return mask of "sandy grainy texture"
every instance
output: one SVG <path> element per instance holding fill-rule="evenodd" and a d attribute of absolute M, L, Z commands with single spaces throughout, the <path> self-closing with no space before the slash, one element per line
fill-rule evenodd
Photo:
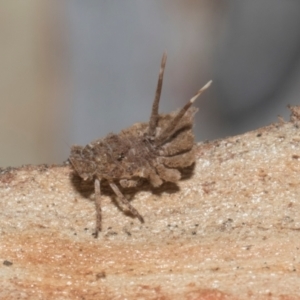
<path fill-rule="evenodd" d="M 104 185 L 103 208 L 103 230 L 98 239 L 94 239 L 92 235 L 95 225 L 95 209 L 93 201 L 93 185 L 84 184 L 73 175 L 70 166 L 27 166 L 16 169 L 1 170 L 0 179 L 0 278 L 1 282 L 0 299 L 300 299 L 300 130 L 298 126 L 298 110 L 294 107 L 293 122 L 281 122 L 246 134 L 216 141 L 197 144 L 197 162 L 194 170 L 185 172 L 184 179 L 177 185 L 167 184 L 158 189 L 153 189 L 147 184 L 136 190 L 122 190 L 146 220 L 144 224 L 121 211 L 112 193 Z"/>

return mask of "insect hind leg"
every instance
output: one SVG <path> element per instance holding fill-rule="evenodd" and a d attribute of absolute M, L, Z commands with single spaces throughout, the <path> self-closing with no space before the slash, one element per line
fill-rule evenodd
<path fill-rule="evenodd" d="M 126 207 L 131 213 L 139 219 L 141 223 L 144 223 L 144 219 L 143 218 L 139 213 L 129 202 L 121 192 L 117 186 L 117 185 L 113 183 L 109 183 L 110 186 L 114 192 L 120 200 Z"/>
<path fill-rule="evenodd" d="M 175 132 L 177 124 L 178 124 L 186 112 L 192 105 L 194 102 L 202 93 L 204 91 L 211 85 L 212 81 L 210 81 L 200 89 L 184 106 L 178 113 L 165 129 L 156 139 L 155 142 L 157 146 L 161 145 L 172 136 Z"/>
<path fill-rule="evenodd" d="M 101 205 L 101 197 L 100 186 L 100 182 L 97 178 L 94 183 L 95 192 L 95 196 L 96 214 L 96 227 L 94 235 L 95 238 L 99 237 L 98 236 L 99 231 L 101 231 L 102 214 Z"/>
<path fill-rule="evenodd" d="M 148 132 L 149 136 L 154 136 L 157 125 L 158 120 L 159 116 L 158 112 L 159 104 L 161 93 L 164 72 L 167 56 L 166 52 L 165 51 L 162 58 L 161 65 L 157 86 L 154 102 L 153 103 L 151 115 L 149 123 L 149 128 Z"/>

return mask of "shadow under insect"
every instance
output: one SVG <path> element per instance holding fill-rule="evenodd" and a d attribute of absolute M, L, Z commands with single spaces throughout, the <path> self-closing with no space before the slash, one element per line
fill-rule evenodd
<path fill-rule="evenodd" d="M 151 185 L 147 179 L 138 178 L 138 185 L 135 187 L 124 188 L 118 184 L 118 186 L 121 192 L 128 200 L 130 202 L 135 198 L 137 193 L 141 191 L 149 192 L 155 195 L 160 195 L 163 193 L 173 194 L 178 193 L 180 189 L 176 183 L 172 182 L 165 182 L 160 186 L 155 188 Z M 92 197 L 94 193 L 94 180 L 86 181 L 82 180 L 80 176 L 76 172 L 72 172 L 70 176 L 71 183 L 76 190 L 83 197 L 93 201 Z M 110 197 L 119 210 L 128 216 L 134 217 L 134 215 L 123 206 L 116 195 L 111 189 L 107 180 L 102 180 L 100 185 L 101 191 L 101 195 Z M 192 177 L 194 172 L 195 164 L 193 164 L 186 168 L 180 170 L 181 174 L 181 181 L 186 180 Z"/>
<path fill-rule="evenodd" d="M 155 195 L 160 195 L 163 193 L 173 194 L 179 192 L 180 190 L 179 186 L 175 183 L 171 182 L 165 182 L 160 186 L 155 188 L 150 184 L 148 180 L 139 178 L 138 181 L 138 185 L 135 187 L 124 188 L 118 184 L 118 186 L 123 195 L 131 202 L 135 197 L 138 192 L 143 191 L 150 192 Z M 94 193 L 94 180 L 85 181 L 75 172 L 70 173 L 70 179 L 71 183 L 76 190 L 83 197 L 93 201 L 92 197 Z M 123 209 L 115 194 L 110 187 L 108 180 L 102 180 L 100 185 L 101 191 L 101 195 L 110 197 L 117 207 L 123 212 L 127 215 L 134 217 L 131 213 Z M 181 181 L 187 180 L 193 176 L 194 171 L 195 167 L 195 162 L 191 166 L 181 169 L 180 168 L 181 176 Z"/>
<path fill-rule="evenodd" d="M 155 195 L 160 195 L 163 193 L 173 194 L 178 192 L 180 189 L 176 183 L 170 182 L 165 182 L 160 186 L 156 188 L 151 185 L 146 179 L 140 179 L 138 185 L 135 187 L 123 188 L 120 184 L 116 183 L 121 192 L 126 198 L 129 202 L 133 201 L 136 196 L 137 192 L 143 191 L 150 192 Z M 71 183 L 76 190 L 83 197 L 90 200 L 90 201 L 94 201 L 93 197 L 94 193 L 94 181 L 85 181 L 80 178 L 74 171 L 70 176 Z M 131 212 L 126 209 L 118 199 L 117 195 L 111 189 L 107 180 L 102 180 L 100 186 L 102 196 L 108 196 L 117 207 L 121 211 L 128 216 L 135 217 Z M 190 178 L 192 175 L 192 169 L 188 167 L 188 170 L 184 170 L 186 176 L 188 172 Z M 185 177 L 183 180 L 187 178 Z"/>
<path fill-rule="evenodd" d="M 143 217 L 130 203 L 138 190 L 150 190 L 156 193 L 167 192 L 177 192 L 179 189 L 176 183 L 183 178 L 188 178 L 192 173 L 196 155 L 195 151 L 194 136 L 192 129 L 195 114 L 198 109 L 192 106 L 197 97 L 210 86 L 210 81 L 201 89 L 180 110 L 164 115 L 158 112 L 161 91 L 166 60 L 165 52 L 162 58 L 158 82 L 149 123 L 137 123 L 117 134 L 110 134 L 103 138 L 94 141 L 85 146 L 72 146 L 69 160 L 77 175 L 86 182 L 84 193 L 88 190 L 92 192 L 92 182 L 95 193 L 95 202 L 97 214 L 95 238 L 101 229 L 101 195 L 109 195 L 119 207 L 128 211 L 143 223 Z M 77 187 L 76 180 L 73 181 Z"/>

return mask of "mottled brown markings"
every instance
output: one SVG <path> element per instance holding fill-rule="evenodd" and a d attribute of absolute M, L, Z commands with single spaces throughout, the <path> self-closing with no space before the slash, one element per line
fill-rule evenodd
<path fill-rule="evenodd" d="M 130 212 L 142 222 L 144 222 L 143 218 L 137 210 L 132 206 L 119 189 L 119 185 L 124 188 L 136 187 L 140 179 L 146 179 L 155 187 L 159 187 L 165 182 L 171 182 L 176 183 L 181 179 L 182 175 L 178 169 L 189 167 L 195 162 L 195 157 L 194 136 L 192 130 L 194 116 L 198 109 L 192 106 L 197 97 L 210 86 L 211 80 L 193 96 L 183 108 L 179 110 L 166 115 L 158 113 L 159 104 L 167 55 L 164 53 L 162 58 L 157 87 L 149 123 L 137 123 L 127 129 L 123 130 L 118 134 L 109 134 L 105 138 L 96 140 L 90 143 L 84 147 L 80 146 L 72 146 L 69 159 L 76 173 L 84 180 L 94 182 L 95 198 L 96 210 L 97 214 L 95 236 L 96 238 L 101 228 L 101 181 L 107 181 L 110 187 L 121 202 L 126 208 Z"/>

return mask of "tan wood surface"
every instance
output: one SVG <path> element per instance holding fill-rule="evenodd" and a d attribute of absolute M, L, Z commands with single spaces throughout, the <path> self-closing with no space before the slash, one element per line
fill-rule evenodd
<path fill-rule="evenodd" d="M 85 184 L 73 176 L 70 166 L 25 166 L 20 168 L 1 170 L 0 181 L 0 299 L 300 299 L 300 131 L 298 122 L 299 108 L 293 108 L 293 122 L 280 122 L 242 135 L 216 141 L 199 143 L 197 147 L 197 162 L 195 168 L 184 173 L 184 179 L 176 186 L 168 183 L 156 190 L 145 184 L 136 190 L 130 189 L 125 193 L 145 219 L 144 225 L 121 210 L 112 194 L 104 185 L 103 208 L 103 230 L 98 239 L 92 237 L 95 224 L 95 209 L 93 201 L 93 186 Z"/>

